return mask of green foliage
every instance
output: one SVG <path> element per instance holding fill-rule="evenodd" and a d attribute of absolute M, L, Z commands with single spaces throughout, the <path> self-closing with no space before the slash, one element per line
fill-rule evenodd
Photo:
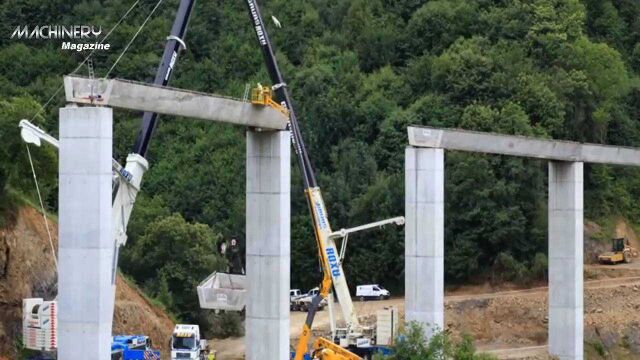
<path fill-rule="evenodd" d="M 218 314 L 208 311 L 201 311 L 199 323 L 204 324 L 202 330 L 205 338 L 220 338 L 235 337 L 244 335 L 244 326 L 242 316 L 236 312 L 222 312 Z"/>
<path fill-rule="evenodd" d="M 413 322 L 408 324 L 404 330 L 399 336 L 393 348 L 394 354 L 390 356 L 375 355 L 373 360 L 381 360 L 385 359 L 394 360 L 442 360 L 446 359 L 459 360 L 488 360 L 495 358 L 486 354 L 477 354 L 471 337 L 466 335 L 459 341 L 453 341 L 446 332 L 441 331 L 437 331 L 429 338 L 428 343 L 425 339 L 425 330 L 418 324 Z"/>
<path fill-rule="evenodd" d="M 292 94 L 301 127 L 335 229 L 404 214 L 403 168 L 407 126 L 416 124 L 640 147 L 640 2 L 629 0 L 529 0 L 523 1 L 455 0 L 347 1 L 311 0 L 297 1 L 275 0 L 260 4 L 284 75 Z M 150 164 L 128 228 L 128 243 L 121 253 L 121 269 L 179 316 L 208 323 L 226 321 L 198 312 L 194 285 L 225 262 L 214 254 L 218 238 L 245 235 L 245 147 L 243 129 L 162 116 L 147 156 Z M 449 152 L 446 159 L 445 271 L 448 283 L 492 278 L 526 283 L 546 276 L 546 163 L 532 160 Z M 0 46 L 0 91 L 0 209 L 13 206 L 4 189 L 20 192 L 29 200 L 35 196 L 24 145 L 19 138 L 17 123 L 21 118 L 31 119 L 60 84 L 60 75 L 70 73 L 87 53 L 60 52 L 58 42 L 2 38 Z M 176 64 L 171 85 L 241 98 L 246 85 L 269 81 L 245 5 L 240 1 L 196 2 L 186 41 L 188 45 Z M 397 292 L 403 291 L 404 248 L 402 231 L 392 227 L 353 236 L 344 265 L 351 284 L 377 282 Z M 106 33 L 131 5 L 124 0 L 79 2 L 27 0 L 0 4 L 0 32 L 10 34 L 17 23 L 101 24 Z M 640 217 L 640 169 L 586 165 L 585 170 L 585 212 L 590 218 Z M 110 76 L 143 81 L 152 80 L 179 0 L 165 1 Z M 308 289 L 320 281 L 315 243 L 298 171 L 292 171 L 291 287 Z M 114 49 L 93 53 L 96 76 L 103 76 L 154 4 L 144 1 L 109 38 Z M 30 147 L 48 209 L 56 209 L 56 158 L 54 149 Z M 124 162 L 139 126 L 139 113 L 117 110 L 114 128 L 114 157 Z M 56 135 L 57 108 L 64 103 L 60 93 L 33 121 Z M 271 16 L 279 18 L 283 28 L 272 27 Z"/>
<path fill-rule="evenodd" d="M 0 134 L 3 144 L 0 148 L 0 197 L 1 209 L 10 210 L 9 202 L 10 200 L 7 191 L 7 186 L 36 198 L 36 190 L 25 144 L 20 135 L 19 120 L 26 118 L 30 119 L 40 108 L 36 101 L 26 95 L 7 99 L 0 99 Z M 43 198 L 50 200 L 48 204 L 56 209 L 57 182 L 54 176 L 57 172 L 57 157 L 55 151 L 51 146 L 44 144 L 40 147 L 29 145 L 31 153 Z M 38 116 L 32 121 L 37 125 L 43 125 L 44 119 Z"/>
<path fill-rule="evenodd" d="M 586 345 L 590 347 L 595 351 L 598 356 L 604 357 L 607 355 L 607 351 L 604 345 L 601 341 L 597 340 L 593 340 L 595 341 L 585 341 Z"/>
<path fill-rule="evenodd" d="M 152 222 L 147 227 L 144 233 L 137 241 L 126 248 L 131 263 L 127 270 L 137 282 L 142 284 L 147 293 L 163 302 L 169 310 L 176 314 L 180 319 L 193 320 L 197 318 L 199 305 L 197 300 L 196 285 L 213 271 L 223 270 L 227 262 L 219 255 L 215 254 L 216 242 L 219 238 L 207 225 L 187 222 L 180 215 L 174 214 Z"/>

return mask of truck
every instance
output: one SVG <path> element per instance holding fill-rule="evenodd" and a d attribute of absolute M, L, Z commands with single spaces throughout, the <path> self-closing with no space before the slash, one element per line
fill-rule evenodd
<path fill-rule="evenodd" d="M 290 311 L 307 311 L 310 307 L 311 302 L 314 296 L 316 296 L 319 292 L 319 288 L 315 287 L 307 292 L 306 294 L 303 294 L 290 299 Z M 327 303 L 327 299 L 323 299 L 318 306 L 319 311 L 323 310 Z"/>
<path fill-rule="evenodd" d="M 174 328 L 171 340 L 171 360 L 182 359 L 199 359 L 204 360 L 208 354 L 208 344 L 206 340 L 202 340 L 200 335 L 199 326 L 191 324 L 177 324 Z"/>
<path fill-rule="evenodd" d="M 293 301 L 293 300 L 298 298 L 302 296 L 303 295 L 300 289 L 290 289 L 289 294 L 290 292 L 290 300 Z"/>
<path fill-rule="evenodd" d="M 161 354 L 159 350 L 153 349 L 151 340 L 148 336 L 142 335 L 116 335 L 112 337 L 111 354 L 111 360 L 161 360 Z"/>

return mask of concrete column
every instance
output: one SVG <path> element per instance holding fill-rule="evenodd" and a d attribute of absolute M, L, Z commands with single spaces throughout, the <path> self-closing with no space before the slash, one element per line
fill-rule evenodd
<path fill-rule="evenodd" d="M 548 237 L 549 249 L 549 353 L 562 359 L 583 359 L 583 162 L 549 162 L 549 194 L 548 211 L 549 233 Z"/>
<path fill-rule="evenodd" d="M 291 145 L 288 131 L 267 132 L 247 131 L 246 202 L 246 265 L 248 294 L 245 327 L 246 331 L 245 344 L 245 355 L 247 360 L 261 360 L 267 358 L 277 360 L 289 360 L 289 328 L 290 244 L 290 153 Z"/>
<path fill-rule="evenodd" d="M 435 328 L 444 329 L 444 263 L 443 259 L 444 247 L 444 150 L 440 149 L 407 147 L 405 153 L 405 299 L 406 321 L 416 321 L 423 324 L 428 338 L 432 335 Z"/>
<path fill-rule="evenodd" d="M 66 107 L 59 110 L 59 132 L 60 138 L 59 159 L 59 252 L 58 275 L 58 358 L 68 360 L 85 359 L 110 360 L 110 349 L 114 301 L 111 284 L 111 272 L 113 249 L 111 192 L 112 126 L 112 109 L 104 107 Z"/>

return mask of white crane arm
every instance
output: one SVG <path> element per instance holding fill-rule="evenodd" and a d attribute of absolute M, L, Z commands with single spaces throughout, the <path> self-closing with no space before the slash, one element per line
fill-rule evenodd
<path fill-rule="evenodd" d="M 141 156 L 137 154 L 129 154 L 125 168 L 114 159 L 112 159 L 112 167 L 114 174 L 114 190 L 112 202 L 113 212 L 112 222 L 115 248 L 113 262 L 112 281 L 115 285 L 115 277 L 117 266 L 119 248 L 125 244 L 127 239 L 126 231 L 128 222 L 139 190 L 142 178 L 148 167 L 148 162 Z M 58 149 L 60 144 L 58 140 L 24 118 L 18 123 L 21 130 L 21 137 L 25 142 L 41 146 L 42 140 Z"/>
<path fill-rule="evenodd" d="M 342 238 L 352 233 L 353 233 L 373 228 L 377 227 L 381 227 L 388 224 L 394 223 L 399 226 L 404 225 L 405 221 L 405 217 L 399 216 L 401 217 L 396 217 L 383 220 L 351 228 L 343 229 L 334 232 L 330 234 L 330 238 Z"/>

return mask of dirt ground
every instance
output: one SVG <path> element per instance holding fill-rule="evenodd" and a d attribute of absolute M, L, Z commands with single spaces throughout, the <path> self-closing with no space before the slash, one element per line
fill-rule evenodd
<path fill-rule="evenodd" d="M 447 289 L 445 301 L 445 327 L 455 338 L 466 332 L 474 337 L 478 350 L 490 352 L 501 358 L 546 359 L 547 319 L 547 287 L 542 283 L 530 289 L 520 289 L 510 284 L 502 284 L 497 289 L 487 284 Z M 52 298 L 57 294 L 55 268 L 41 215 L 31 208 L 22 208 L 9 229 L 0 229 L 0 358 L 15 359 L 15 341 L 21 330 L 21 300 L 26 297 Z M 588 359 L 640 359 L 640 258 L 630 264 L 610 265 L 587 264 L 585 268 L 585 350 Z M 155 345 L 163 349 L 163 358 L 168 358 L 168 342 L 173 326 L 172 320 L 160 309 L 145 299 L 138 291 L 119 277 L 114 325 L 114 333 L 140 333 L 150 335 Z M 244 337 L 212 341 L 218 352 L 218 359 L 225 360 L 243 359 Z M 386 306 L 395 306 L 404 313 L 404 302 L 401 297 L 384 301 L 354 302 L 359 315 L 365 317 Z M 291 312 L 291 323 L 292 344 L 299 335 L 306 313 Z M 318 313 L 314 324 L 315 334 L 329 331 L 328 310 Z M 585 248 L 585 259 L 594 260 L 595 253 L 609 249 L 607 244 L 587 242 Z M 639 245 L 632 229 L 620 221 L 616 226 L 616 235 L 629 237 L 633 246 Z M 52 233 L 57 247 L 57 227 L 52 223 Z M 605 356 L 598 355 L 598 349 L 605 352 Z M 587 248 L 591 249 L 591 255 L 587 256 Z M 340 317 L 337 307 L 334 312 Z"/>
<path fill-rule="evenodd" d="M 138 289 L 132 287 L 118 275 L 116 287 L 116 300 L 113 324 L 113 334 L 143 334 L 148 336 L 152 339 L 153 345 L 161 350 L 162 359 L 170 359 L 170 352 L 169 341 L 173 331 L 174 323 L 163 310 L 152 304 L 144 297 Z"/>
<path fill-rule="evenodd" d="M 531 289 L 471 294 L 464 294 L 464 289 L 459 289 L 446 295 L 445 300 L 446 329 L 455 338 L 465 333 L 474 336 L 478 350 L 492 353 L 500 358 L 509 359 L 546 359 L 547 323 L 547 287 L 539 287 Z M 610 277 L 604 272 L 598 272 L 599 280 L 585 280 L 585 338 L 589 341 L 600 344 L 619 355 L 614 358 L 640 358 L 640 275 L 640 261 L 628 277 L 626 269 L 620 269 L 618 276 Z M 243 359 L 244 346 L 242 338 L 213 340 L 220 360 L 234 360 Z M 389 300 L 379 301 L 355 302 L 356 311 L 363 317 L 374 314 L 376 310 L 395 305 L 404 314 L 404 298 L 394 298 Z M 306 316 L 305 312 L 291 312 L 290 317 L 292 344 L 298 337 Z M 327 309 L 317 314 L 314 324 L 315 334 L 329 332 L 329 318 Z M 590 271 L 595 273 L 594 266 Z"/>
<path fill-rule="evenodd" d="M 519 289 L 511 284 L 503 284 L 496 288 L 488 284 L 459 287 L 455 289 L 447 289 L 445 297 L 445 329 L 455 338 L 465 334 L 473 335 L 478 350 L 491 353 L 501 359 L 547 359 L 547 302 L 548 290 L 545 283 L 528 289 Z M 598 252 L 609 251 L 610 244 L 586 241 L 585 260 L 593 263 L 584 265 L 584 300 L 585 352 L 587 359 L 640 359 L 640 258 L 629 264 L 609 265 L 596 264 Z M 221 360 L 243 360 L 244 347 L 243 338 L 212 340 Z M 362 318 L 374 314 L 377 309 L 396 305 L 403 317 L 404 311 L 404 298 L 394 298 L 386 301 L 355 302 L 356 311 Z M 307 314 L 302 312 L 291 312 L 290 317 L 291 344 L 295 344 Z M 615 226 L 616 236 L 629 238 L 632 246 L 639 246 L 634 230 L 621 220 Z M 314 325 L 314 333 L 323 334 L 329 332 L 329 321 L 328 310 L 317 313 Z M 592 223 L 585 227 L 585 234 L 600 230 Z M 334 309 L 338 319 L 340 318 L 339 309 Z M 598 350 L 604 351 L 603 357 Z"/>
<path fill-rule="evenodd" d="M 57 293 L 56 280 L 56 269 L 42 215 L 31 207 L 23 207 L 15 216 L 10 227 L 6 229 L 0 229 L 0 360 L 3 356 L 9 359 L 16 359 L 16 340 L 22 329 L 22 299 L 30 297 L 42 297 L 46 299 L 54 299 Z M 114 333 L 129 334 L 144 334 L 150 336 L 155 345 L 161 347 L 164 359 L 170 358 L 167 344 L 173 329 L 173 322 L 162 310 L 147 301 L 136 289 L 131 287 L 119 276 L 117 280 L 116 306 L 114 320 Z M 53 220 L 49 222 L 54 245 L 57 249 L 57 226 Z"/>

